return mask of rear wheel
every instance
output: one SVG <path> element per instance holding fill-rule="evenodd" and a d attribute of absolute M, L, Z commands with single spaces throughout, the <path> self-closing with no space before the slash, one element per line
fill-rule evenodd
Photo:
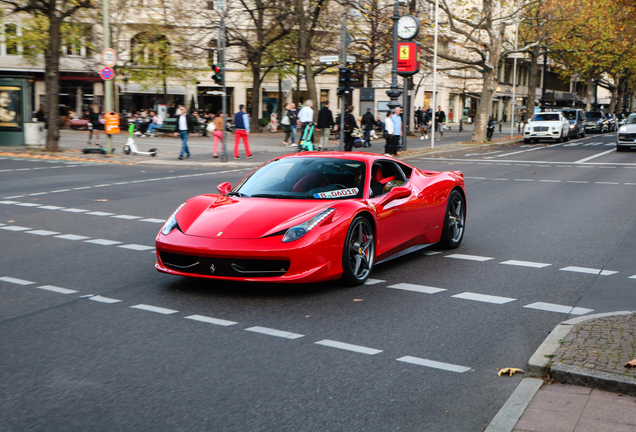
<path fill-rule="evenodd" d="M 460 246 L 463 239 L 466 216 L 466 205 L 462 194 L 455 189 L 450 195 L 448 199 L 447 206 L 441 240 L 440 241 L 440 246 L 449 249 L 454 249 Z"/>
<path fill-rule="evenodd" d="M 343 270 L 342 280 L 349 285 L 353 286 L 362 285 L 368 278 L 372 270 L 375 256 L 375 242 L 373 229 L 370 223 L 362 216 L 358 216 L 352 223 L 349 228 L 344 245 L 342 258 Z"/>

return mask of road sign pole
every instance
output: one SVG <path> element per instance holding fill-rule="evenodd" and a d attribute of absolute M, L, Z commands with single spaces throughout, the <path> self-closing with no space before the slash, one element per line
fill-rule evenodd
<path fill-rule="evenodd" d="M 346 39 L 347 35 L 346 23 L 347 17 L 347 10 L 345 7 L 341 32 L 341 44 L 342 42 L 341 51 L 341 67 L 347 67 L 346 59 L 347 43 Z M 340 97 L 341 99 L 341 103 L 339 131 L 339 151 L 343 151 L 344 141 L 344 128 L 345 106 L 345 99 L 346 95 L 343 91 L 343 93 Z"/>
<path fill-rule="evenodd" d="M 104 50 L 110 48 L 110 39 L 109 16 L 109 0 L 103 0 L 103 24 Z M 104 112 L 110 112 L 113 110 L 113 79 L 104 80 Z M 105 147 L 108 155 L 112 154 L 113 151 L 112 146 L 112 138 L 110 134 L 106 134 L 106 143 Z"/>
<path fill-rule="evenodd" d="M 226 69 L 225 58 L 225 20 L 226 12 L 225 1 L 220 1 L 219 5 L 222 9 L 221 22 L 219 40 L 219 52 L 220 56 L 219 60 L 221 64 L 222 82 L 222 117 L 223 115 L 222 124 L 222 149 L 221 162 L 228 162 L 226 130 L 227 112 L 227 105 L 226 82 L 225 67 Z"/>

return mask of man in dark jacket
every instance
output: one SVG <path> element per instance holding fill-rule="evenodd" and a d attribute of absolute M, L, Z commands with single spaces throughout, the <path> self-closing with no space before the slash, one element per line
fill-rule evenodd
<path fill-rule="evenodd" d="M 333 117 L 332 113 L 329 108 L 329 100 L 323 102 L 323 106 L 319 112 L 317 125 L 316 126 L 316 130 L 319 134 L 320 138 L 319 145 L 319 150 L 327 147 L 331 130 L 330 130 L 334 123 Z"/>
<path fill-rule="evenodd" d="M 371 147 L 370 139 L 371 131 L 374 130 L 375 124 L 375 120 L 371 112 L 371 108 L 367 108 L 366 113 L 362 116 L 361 125 L 364 129 L 365 136 L 364 143 L 364 147 Z"/>
<path fill-rule="evenodd" d="M 345 112 L 344 119 L 344 125 L 343 129 L 344 135 L 344 151 L 352 151 L 353 145 L 353 138 L 352 133 L 355 128 L 357 128 L 357 124 L 354 116 L 353 115 L 354 107 L 350 105 Z M 335 121 L 338 126 L 340 123 L 340 113 Z"/>
<path fill-rule="evenodd" d="M 182 148 L 178 158 L 180 160 L 182 160 L 185 153 L 187 159 L 190 157 L 190 153 L 187 144 L 188 137 L 190 133 L 193 133 L 194 129 L 194 125 L 193 121 L 192 116 L 186 113 L 185 107 L 180 107 L 180 113 L 177 117 L 177 123 L 174 135 L 176 136 L 180 136 L 182 141 Z"/>

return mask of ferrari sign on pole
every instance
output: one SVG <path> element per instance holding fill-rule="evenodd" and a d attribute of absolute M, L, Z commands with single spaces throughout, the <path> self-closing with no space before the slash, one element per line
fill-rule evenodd
<path fill-rule="evenodd" d="M 117 57 L 116 53 L 113 49 L 109 48 L 103 51 L 103 53 L 102 57 L 104 65 L 108 67 L 113 67 L 116 65 L 117 61 Z"/>
<path fill-rule="evenodd" d="M 419 72 L 420 67 L 421 47 L 419 43 L 415 42 L 398 42 L 397 62 L 397 74 L 404 77 L 411 76 Z"/>

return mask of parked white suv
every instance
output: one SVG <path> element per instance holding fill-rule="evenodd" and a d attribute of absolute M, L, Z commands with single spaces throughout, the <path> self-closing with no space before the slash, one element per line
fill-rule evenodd
<path fill-rule="evenodd" d="M 570 123 L 562 112 L 540 112 L 535 114 L 529 121 L 525 127 L 524 132 L 524 143 L 529 143 L 538 141 L 542 139 L 549 139 L 557 142 L 561 142 L 569 140 L 569 135 Z"/>

